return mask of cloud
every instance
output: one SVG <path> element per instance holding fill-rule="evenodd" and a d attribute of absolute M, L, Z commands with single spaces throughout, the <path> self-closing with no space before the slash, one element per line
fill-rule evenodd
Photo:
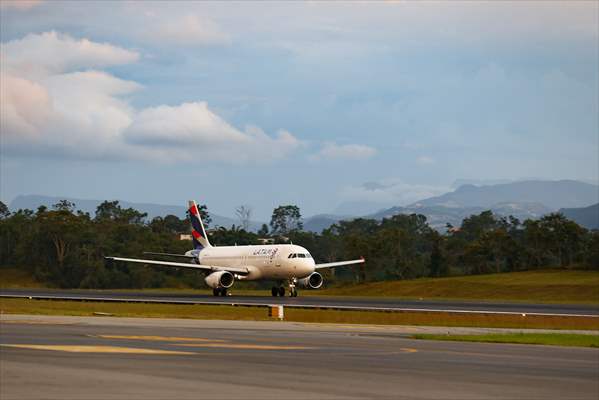
<path fill-rule="evenodd" d="M 357 201 L 368 202 L 378 204 L 382 207 L 393 206 L 404 206 L 426 198 L 439 195 L 447 192 L 449 188 L 437 186 L 407 183 L 398 178 L 389 178 L 376 182 L 368 182 L 364 184 L 355 186 L 349 186 L 341 190 L 341 198 L 345 201 Z"/>
<path fill-rule="evenodd" d="M 93 67 L 97 68 L 136 62 L 140 58 L 138 53 L 105 43 L 98 43 L 85 39 L 77 40 L 68 35 L 61 34 L 54 31 L 37 34 L 29 34 L 21 39 L 3 43 L 0 48 L 0 56 L 3 62 L 3 68 L 10 72 L 33 78 L 42 78 L 53 74 Z"/>
<path fill-rule="evenodd" d="M 316 159 L 340 159 L 361 160 L 373 157 L 377 152 L 375 148 L 369 146 L 356 144 L 339 145 L 333 142 L 326 142 L 316 156 Z"/>
<path fill-rule="evenodd" d="M 10 9 L 11 8 L 19 10 L 27 10 L 32 8 L 42 3 L 44 0 L 2 0 L 0 3 L 0 8 Z"/>
<path fill-rule="evenodd" d="M 225 45 L 230 43 L 230 37 L 214 22 L 207 18 L 201 18 L 195 15 L 186 15 L 181 17 L 177 17 L 158 24 L 155 28 L 150 30 L 146 36 L 152 40 L 157 42 L 185 46 L 198 46 Z"/>
<path fill-rule="evenodd" d="M 416 159 L 416 163 L 420 165 L 430 165 L 435 164 L 435 160 L 431 157 L 427 156 L 420 156 Z"/>
<path fill-rule="evenodd" d="M 2 44 L 0 48 L 3 64 L 1 92 L 1 127 L 3 146 L 6 154 L 37 155 L 100 159 L 132 159 L 171 161 L 192 161 L 215 160 L 232 163 L 266 162 L 286 156 L 292 150 L 301 146 L 301 142 L 287 131 L 280 131 L 273 137 L 256 127 L 248 127 L 243 131 L 236 128 L 210 110 L 206 102 L 190 102 L 174 106 L 166 105 L 135 109 L 125 97 L 144 87 L 135 82 L 118 78 L 104 71 L 89 68 L 125 64 L 136 61 L 139 57 L 137 53 L 108 44 L 97 43 L 84 39 L 79 40 L 53 32 L 35 35 L 31 34 L 22 39 Z"/>
<path fill-rule="evenodd" d="M 147 108 L 137 114 L 134 121 L 124 132 L 123 136 L 126 142 L 135 145 L 143 146 L 147 149 L 168 148 L 176 148 L 186 153 L 191 153 L 189 158 L 199 157 L 207 159 L 227 160 L 234 163 L 247 162 L 255 158 L 259 160 L 268 160 L 283 157 L 290 151 L 300 146 L 300 141 L 287 131 L 280 131 L 274 139 L 259 128 L 251 126 L 244 131 L 239 130 L 228 123 L 209 109 L 206 102 L 183 103 L 178 106 L 162 106 Z"/>

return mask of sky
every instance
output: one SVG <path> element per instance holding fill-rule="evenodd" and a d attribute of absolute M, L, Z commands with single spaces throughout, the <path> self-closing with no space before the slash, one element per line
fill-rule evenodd
<path fill-rule="evenodd" d="M 268 220 L 274 206 L 296 203 L 304 215 L 374 211 L 385 206 L 407 204 L 448 191 L 456 179 L 516 180 L 525 178 L 599 180 L 599 1 L 503 1 L 205 2 L 0 0 L 0 123 L 0 199 L 7 204 L 19 194 L 35 194 L 180 205 L 193 198 L 220 215 L 233 216 L 237 205 L 251 206 L 254 219 Z"/>

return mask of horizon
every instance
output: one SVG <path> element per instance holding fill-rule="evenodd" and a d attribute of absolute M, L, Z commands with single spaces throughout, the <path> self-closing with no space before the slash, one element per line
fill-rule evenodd
<path fill-rule="evenodd" d="M 57 200 L 67 199 L 74 202 L 76 210 L 83 208 L 78 206 L 77 201 L 95 201 L 100 202 L 117 200 L 122 205 L 126 203 L 134 205 L 138 205 L 168 207 L 178 207 L 185 209 L 185 205 L 189 198 L 179 204 L 171 204 L 147 202 L 137 202 L 122 198 L 108 198 L 104 199 L 96 198 L 79 198 L 71 196 L 55 196 L 31 193 L 33 194 L 21 194 L 17 196 L 10 201 L 5 203 L 10 208 L 11 203 L 20 197 L 48 197 Z M 308 220 L 315 217 L 327 216 L 345 218 L 355 218 L 366 217 L 380 213 L 396 207 L 422 207 L 421 201 L 429 200 L 429 198 L 422 198 L 410 204 L 400 205 L 387 205 L 380 208 L 374 208 L 365 213 L 344 214 L 324 212 L 318 212 L 314 214 L 302 214 L 302 220 Z M 525 179 L 499 183 L 465 183 L 451 189 L 441 195 L 458 192 L 463 186 L 488 187 L 506 185 L 513 183 L 544 182 L 573 182 L 586 184 L 599 187 L 599 183 L 570 179 L 548 180 L 527 178 Z M 214 212 L 208 204 L 204 204 L 210 214 L 236 221 L 235 210 L 233 210 L 229 213 L 224 213 Z M 268 223 L 270 217 L 264 218 L 256 217 L 252 215 L 251 219 L 252 223 Z M 585 208 L 597 204 L 594 202 L 588 205 L 574 208 Z M 49 208 L 53 204 L 44 204 Z M 538 203 L 543 206 L 547 207 L 544 203 Z M 571 208 L 573 207 L 559 207 L 562 208 Z M 251 208 L 253 205 L 246 205 Z M 519 202 L 523 204 L 528 202 Z M 498 204 L 504 203 L 500 201 Z M 13 212 L 17 210 L 12 209 Z M 512 200 L 517 203 L 518 201 Z"/>
<path fill-rule="evenodd" d="M 598 2 L 555 1 L 418 3 L 413 2 L 327 3 L 260 3 L 154 2 L 84 3 L 36 0 L 24 2 L 2 1 L 0 17 L 2 98 L 0 148 L 0 199 L 7 204 L 24 193 L 84 199 L 117 199 L 137 203 L 177 205 L 181 199 L 196 198 L 217 215 L 230 216 L 242 203 L 253 207 L 253 220 L 268 220 L 272 209 L 281 204 L 297 204 L 304 215 L 333 214 L 348 202 L 403 206 L 452 191 L 456 181 L 518 181 L 530 176 L 542 180 L 571 180 L 599 183 L 599 48 Z"/>

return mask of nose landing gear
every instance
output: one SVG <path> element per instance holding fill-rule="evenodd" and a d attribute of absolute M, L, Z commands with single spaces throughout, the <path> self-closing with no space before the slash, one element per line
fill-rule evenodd
<path fill-rule="evenodd" d="M 286 288 L 282 285 L 278 287 L 274 285 L 271 289 L 271 293 L 272 297 L 284 297 L 286 292 Z M 294 278 L 289 280 L 289 296 L 292 297 L 297 297 L 298 293 L 296 287 L 297 280 L 298 279 Z"/>
<path fill-rule="evenodd" d="M 227 296 L 227 288 L 214 288 L 213 291 L 213 296 Z"/>
<path fill-rule="evenodd" d="M 297 297 L 298 293 L 296 288 L 297 278 L 291 278 L 289 282 L 290 293 L 290 297 Z"/>

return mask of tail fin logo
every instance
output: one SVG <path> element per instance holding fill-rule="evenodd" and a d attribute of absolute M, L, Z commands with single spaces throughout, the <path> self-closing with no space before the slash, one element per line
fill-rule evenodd
<path fill-rule="evenodd" d="M 192 235 L 192 240 L 194 245 L 194 249 L 202 249 L 206 247 L 211 247 L 206 234 L 197 205 L 194 201 L 190 201 L 189 204 L 189 209 L 188 209 L 192 227 L 191 231 Z"/>

